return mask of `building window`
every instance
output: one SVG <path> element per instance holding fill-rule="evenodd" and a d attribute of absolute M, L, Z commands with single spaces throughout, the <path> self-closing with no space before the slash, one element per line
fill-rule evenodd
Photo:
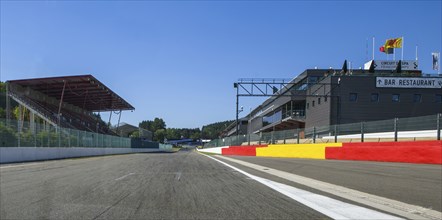
<path fill-rule="evenodd" d="M 312 107 L 316 106 L 315 105 L 315 101 L 312 101 Z"/>
<path fill-rule="evenodd" d="M 356 93 L 350 93 L 349 97 L 349 101 L 352 102 L 356 102 L 358 97 L 358 94 Z"/>
<path fill-rule="evenodd" d="M 392 102 L 400 102 L 400 94 L 393 94 L 392 97 Z"/>
<path fill-rule="evenodd" d="M 379 94 L 377 93 L 372 93 L 371 96 L 371 102 L 379 102 Z"/>
<path fill-rule="evenodd" d="M 307 103 L 306 108 L 309 109 L 309 103 Z"/>
<path fill-rule="evenodd" d="M 435 102 L 438 103 L 442 103 L 442 94 L 436 94 L 435 97 Z"/>
<path fill-rule="evenodd" d="M 416 103 L 420 103 L 421 101 L 421 97 L 422 99 L 421 94 L 414 94 L 413 98 L 413 102 Z"/>
<path fill-rule="evenodd" d="M 318 98 L 318 105 L 322 104 L 321 103 L 321 98 Z"/>
<path fill-rule="evenodd" d="M 324 97 L 324 102 L 327 102 L 328 97 L 326 97 L 328 96 Z"/>

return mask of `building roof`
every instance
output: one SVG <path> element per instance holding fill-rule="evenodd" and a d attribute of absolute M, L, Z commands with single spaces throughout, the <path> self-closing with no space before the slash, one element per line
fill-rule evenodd
<path fill-rule="evenodd" d="M 128 110 L 134 110 L 135 108 L 122 98 L 94 77 L 91 75 L 79 75 L 75 76 L 67 76 L 43 78 L 26 79 L 18 80 L 11 80 L 7 82 L 19 85 L 23 87 L 28 87 L 34 90 L 42 93 L 50 97 L 60 100 L 64 88 L 63 102 L 68 103 L 89 111 L 105 111 Z"/>

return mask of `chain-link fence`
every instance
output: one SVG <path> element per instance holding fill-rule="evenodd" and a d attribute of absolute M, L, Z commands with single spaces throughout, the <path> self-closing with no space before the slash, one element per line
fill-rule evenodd
<path fill-rule="evenodd" d="M 213 147 L 258 144 L 287 143 L 306 143 L 351 142 L 378 141 L 398 141 L 423 140 L 427 139 L 432 140 L 440 140 L 441 134 L 441 122 L 442 114 L 407 118 L 398 118 L 386 120 L 336 125 L 328 126 L 314 127 L 303 129 L 286 130 L 246 135 L 232 136 L 214 140 L 204 145 L 205 148 Z"/>
<path fill-rule="evenodd" d="M 123 148 L 127 148 L 131 147 L 131 139 L 127 138 L 90 132 L 66 128 L 56 127 L 48 123 L 32 123 L 24 121 L 0 119 L 0 147 L 92 147 Z"/>

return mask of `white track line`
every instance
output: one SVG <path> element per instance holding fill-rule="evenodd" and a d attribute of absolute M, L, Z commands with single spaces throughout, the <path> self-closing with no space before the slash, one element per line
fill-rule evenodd
<path fill-rule="evenodd" d="M 295 200 L 300 203 L 305 205 L 329 217 L 335 219 L 377 219 L 381 220 L 388 219 L 402 219 L 395 216 L 379 212 L 355 205 L 343 202 L 324 196 L 316 194 L 290 186 L 272 181 L 267 179 L 255 176 L 237 168 L 217 159 L 207 155 L 202 154 L 208 157 L 247 176 Z"/>
<path fill-rule="evenodd" d="M 355 190 L 321 181 L 278 170 L 243 161 L 228 157 L 218 156 L 217 157 L 263 172 L 300 184 L 328 193 L 362 204 L 390 213 L 404 217 L 408 219 L 425 219 L 442 220 L 442 213 L 437 211 L 419 206 L 413 205 L 379 196 L 374 195 Z"/>
<path fill-rule="evenodd" d="M 117 181 L 121 180 L 131 175 L 134 175 L 136 173 L 130 173 L 128 174 L 127 174 L 123 176 L 116 179 L 114 180 Z"/>
<path fill-rule="evenodd" d="M 32 163 L 26 164 L 14 165 L 10 165 L 0 166 L 0 169 L 14 168 L 19 167 L 31 166 L 40 165 L 44 165 L 48 164 L 55 163 L 55 161 L 51 162 L 44 162 Z"/>

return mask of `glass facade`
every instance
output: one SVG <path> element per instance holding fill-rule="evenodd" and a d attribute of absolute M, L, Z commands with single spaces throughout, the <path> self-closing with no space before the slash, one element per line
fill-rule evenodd
<path fill-rule="evenodd" d="M 282 110 L 277 110 L 279 111 L 273 112 L 263 117 L 263 126 L 265 126 L 282 120 Z"/>
<path fill-rule="evenodd" d="M 371 96 L 371 102 L 378 102 L 379 100 L 379 94 L 377 93 L 372 93 Z"/>
<path fill-rule="evenodd" d="M 400 95 L 398 94 L 393 94 L 392 97 L 392 102 L 400 102 Z"/>

